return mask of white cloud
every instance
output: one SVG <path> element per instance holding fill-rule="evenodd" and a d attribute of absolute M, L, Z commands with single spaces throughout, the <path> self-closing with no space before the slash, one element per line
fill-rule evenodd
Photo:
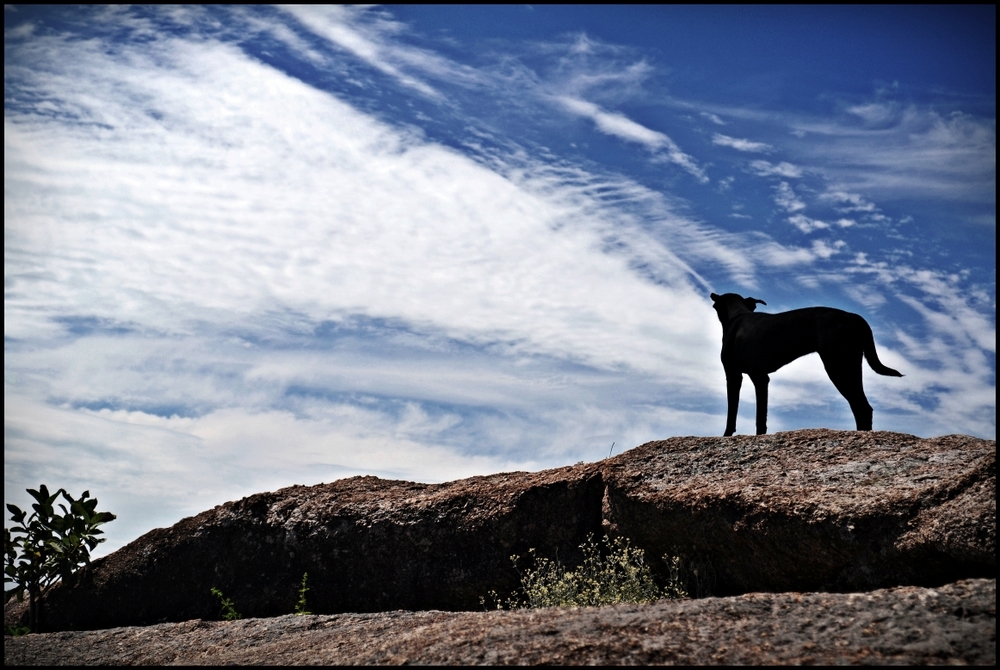
<path fill-rule="evenodd" d="M 853 213 L 857 212 L 868 213 L 874 213 L 878 212 L 878 208 L 872 203 L 866 200 L 862 195 L 854 193 L 849 193 L 842 191 L 833 190 L 820 195 L 820 199 L 830 201 L 841 204 L 841 206 L 836 208 L 838 212 L 847 213 Z"/>
<path fill-rule="evenodd" d="M 838 240 L 831 244 L 824 240 L 815 240 L 812 245 L 812 251 L 818 258 L 827 259 L 836 254 L 840 253 L 840 251 L 846 244 L 842 241 Z"/>
<path fill-rule="evenodd" d="M 814 219 L 800 214 L 789 217 L 788 221 L 802 232 L 808 234 L 823 229 L 829 228 L 829 224 L 817 219 Z"/>
<path fill-rule="evenodd" d="M 767 152 L 774 148 L 764 142 L 756 142 L 745 139 L 734 138 L 717 133 L 715 133 L 712 140 L 714 145 L 727 146 L 741 151 L 750 152 Z"/>
<path fill-rule="evenodd" d="M 578 115 L 590 118 L 602 132 L 630 141 L 642 144 L 652 150 L 657 150 L 667 145 L 672 141 L 664 134 L 647 128 L 629 119 L 623 115 L 602 110 L 598 105 L 586 101 L 565 96 L 560 96 L 557 101 L 568 110 Z"/>
<path fill-rule="evenodd" d="M 13 219 L 9 250 L 29 254 L 61 278 L 57 283 L 34 283 L 16 262 L 7 271 L 18 284 L 8 295 L 6 329 L 37 312 L 17 307 L 47 295 L 54 309 L 89 304 L 97 315 L 170 327 L 172 313 L 156 315 L 155 304 L 185 305 L 184 311 L 219 310 L 220 318 L 237 318 L 280 304 L 321 320 L 351 310 L 442 327 L 463 338 L 524 338 L 545 350 L 607 351 L 578 326 L 593 322 L 595 302 L 621 305 L 614 317 L 626 329 L 643 310 L 638 306 L 661 300 L 661 291 L 633 277 L 623 260 L 601 253 L 602 222 L 554 192 L 527 190 L 443 147 L 417 143 L 298 82 L 248 61 L 225 47 L 197 48 L 175 43 L 179 70 L 149 69 L 140 80 L 109 62 L 92 69 L 103 77 L 121 76 L 178 128 L 167 142 L 163 125 L 116 103 L 112 94 L 86 112 L 117 127 L 110 133 L 68 126 L 37 127 L 35 121 L 6 125 L 10 179 L 17 183 L 34 169 L 51 177 L 45 189 L 61 210 L 27 211 Z M 63 95 L 82 105 L 104 81 L 73 84 L 69 77 L 59 82 Z M 96 217 L 112 224 L 98 237 L 84 226 L 65 230 L 62 221 Z M 126 204 L 127 219 L 103 209 L 110 190 Z M 70 256 L 49 254 L 48 236 L 57 234 Z M 82 279 L 93 264 L 105 269 L 97 277 Z M 596 294 L 585 277 L 603 277 Z M 264 166 L 281 164 L 281 173 L 261 172 Z M 15 198 L 9 202 L 13 213 L 27 204 Z M 428 306 L 426 295 L 449 296 Z M 298 112 L 293 120 L 284 110 L 294 105 Z M 574 223 L 556 233 L 563 219 Z"/>
<path fill-rule="evenodd" d="M 801 168 L 786 162 L 781 162 L 776 165 L 764 160 L 755 160 L 750 163 L 751 169 L 759 176 L 778 176 L 788 178 L 798 178 L 802 176 L 803 172 Z"/>
<path fill-rule="evenodd" d="M 609 44 L 580 33 L 569 43 L 561 41 L 549 44 L 537 44 L 536 49 L 557 56 L 558 63 L 554 73 L 542 78 L 542 88 L 580 99 L 595 96 L 599 99 L 615 100 L 638 93 L 646 79 L 654 72 L 654 68 L 643 58 L 636 60 L 629 58 L 629 50 L 617 45 Z"/>
<path fill-rule="evenodd" d="M 895 197 L 940 198 L 994 206 L 996 194 L 995 120 L 958 112 L 946 114 L 915 105 L 896 108 L 886 103 L 871 103 L 850 108 L 851 114 L 866 120 L 863 128 L 846 121 L 789 120 L 790 124 L 809 135 L 809 141 L 798 144 L 796 150 L 803 158 L 822 166 L 821 171 L 830 180 L 831 190 L 852 193 L 862 192 L 877 197 Z"/>
<path fill-rule="evenodd" d="M 806 205 L 802 200 L 798 198 L 791 186 L 786 182 L 780 182 L 775 189 L 775 193 L 774 200 L 777 205 L 786 211 L 791 212 L 799 211 L 805 209 Z"/>
<path fill-rule="evenodd" d="M 895 273 L 908 283 L 919 289 L 924 295 L 924 299 L 918 302 L 911 299 L 907 302 L 921 314 L 932 328 L 941 335 L 964 342 L 962 343 L 996 354 L 996 334 L 995 323 L 990 322 L 988 315 L 971 307 L 967 298 L 961 295 L 957 277 L 929 270 L 915 270 L 905 267 L 894 268 Z"/>
<path fill-rule="evenodd" d="M 850 106 L 843 114 L 829 113 L 811 115 L 737 106 L 715 105 L 710 112 L 771 127 L 770 143 L 795 160 L 774 165 L 766 161 L 755 161 L 750 168 L 761 176 L 801 177 L 804 164 L 814 174 L 823 175 L 832 190 L 866 194 L 866 198 L 900 197 L 959 201 L 980 205 L 993 211 L 996 198 L 996 129 L 994 116 L 960 111 L 959 103 L 950 101 L 940 109 L 927 105 L 907 105 L 879 100 Z M 699 110 L 704 106 L 672 98 L 671 105 L 686 110 Z M 785 143 L 780 137 L 788 135 L 799 139 Z"/>
<path fill-rule="evenodd" d="M 539 83 L 533 73 L 507 82 L 503 76 L 489 75 L 455 63 L 429 51 L 401 44 L 397 38 L 404 28 L 397 22 L 386 19 L 371 11 L 353 8 L 290 6 L 283 8 L 310 30 L 408 86 L 432 98 L 443 100 L 442 94 L 405 70 L 411 69 L 450 83 L 497 89 L 508 87 L 522 96 L 526 94 L 553 99 L 565 109 L 592 120 L 599 131 L 647 147 L 658 158 L 679 166 L 703 183 L 709 181 L 703 169 L 668 136 L 637 123 L 622 114 L 608 111 L 580 97 L 590 91 L 600 92 L 610 88 L 618 92 L 636 89 L 653 69 L 643 60 L 621 67 L 615 62 L 606 65 L 597 58 L 617 49 L 580 34 L 567 48 L 567 56 L 561 60 L 558 81 Z M 302 51 L 301 41 L 286 31 L 271 31 Z"/>
<path fill-rule="evenodd" d="M 307 29 L 359 58 L 405 85 L 431 98 L 441 100 L 443 96 L 427 83 L 405 72 L 401 66 L 405 64 L 415 65 L 424 70 L 439 70 L 445 61 L 418 49 L 408 48 L 386 41 L 381 33 L 386 31 L 395 32 L 400 27 L 393 22 L 382 20 L 373 26 L 361 24 L 357 21 L 360 10 L 341 6 L 283 5 L 281 9 L 295 17 Z M 295 46 L 301 48 L 299 40 L 286 31 L 275 33 L 279 38 L 289 40 Z"/>
<path fill-rule="evenodd" d="M 922 317 L 927 334 L 918 336 L 899 328 L 892 334 L 900 346 L 898 352 L 891 349 L 883 356 L 883 345 L 878 345 L 881 359 L 906 375 L 907 385 L 902 389 L 886 386 L 881 378 L 875 381 L 882 386 L 882 402 L 913 412 L 925 424 L 927 433 L 943 434 L 955 432 L 957 422 L 978 434 L 987 435 L 995 433 L 995 373 L 990 361 L 996 350 L 995 307 L 990 297 L 968 288 L 960 276 L 936 270 L 918 269 L 899 263 L 872 262 L 860 253 L 849 270 L 850 275 L 862 275 L 875 281 L 870 290 L 891 293 L 894 299 L 907 305 Z M 933 412 L 912 402 L 911 398 L 919 396 L 933 397 Z M 879 305 L 883 301 L 877 296 L 870 304 Z M 853 286 L 861 283 L 851 278 L 848 285 Z"/>
<path fill-rule="evenodd" d="M 708 178 L 703 171 L 690 156 L 681 151 L 677 144 L 665 134 L 650 129 L 629 119 L 622 114 L 605 111 L 596 104 L 583 100 L 567 96 L 557 96 L 556 101 L 570 112 L 591 119 L 600 131 L 624 140 L 641 144 L 651 151 L 686 170 L 703 183 L 707 183 Z"/>
<path fill-rule="evenodd" d="M 816 256 L 810 249 L 780 245 L 776 243 L 762 245 L 753 251 L 756 257 L 761 258 L 764 263 L 771 267 L 781 268 L 811 263 L 816 260 Z"/>
<path fill-rule="evenodd" d="M 900 114 L 898 106 L 887 103 L 877 102 L 851 106 L 847 108 L 848 112 L 858 117 L 864 122 L 870 125 L 880 125 L 897 120 Z"/>
<path fill-rule="evenodd" d="M 852 299 L 870 309 L 878 308 L 884 305 L 888 302 L 884 294 L 876 288 L 865 285 L 845 285 L 844 290 Z"/>

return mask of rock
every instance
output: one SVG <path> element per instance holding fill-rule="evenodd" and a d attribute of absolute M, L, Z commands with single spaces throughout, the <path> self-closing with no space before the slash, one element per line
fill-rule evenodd
<path fill-rule="evenodd" d="M 648 555 L 677 554 L 700 569 L 708 590 L 720 595 L 760 591 L 847 591 L 906 584 L 936 585 L 967 577 L 995 577 L 995 442 L 958 435 L 927 439 L 887 432 L 805 430 L 753 437 L 679 438 L 644 445 L 602 465 L 607 494 L 604 506 L 604 523 L 644 548 Z"/>
<path fill-rule="evenodd" d="M 209 589 L 218 587 L 244 616 L 269 617 L 292 612 L 303 572 L 309 574 L 308 608 L 321 613 L 409 610 L 476 610 L 489 589 L 506 595 L 520 583 L 509 557 L 536 547 L 537 553 L 573 564 L 587 535 L 608 532 L 630 538 L 662 578 L 667 570 L 662 555 L 681 555 L 689 589 L 694 595 L 790 591 L 859 591 L 901 585 L 936 586 L 964 578 L 995 578 L 995 442 L 960 436 L 925 439 L 895 433 L 809 430 L 752 437 L 709 438 L 689 437 L 649 443 L 600 462 L 533 473 L 508 473 L 432 485 L 358 477 L 310 487 L 296 486 L 227 503 L 165 529 L 157 529 L 93 564 L 72 588 L 56 588 L 47 600 L 44 614 L 47 630 L 92 629 L 220 617 L 220 605 Z M 17 619 L 18 612 L 7 609 L 4 620 Z"/>
<path fill-rule="evenodd" d="M 92 665 L 189 664 L 353 665 L 398 664 L 456 665 L 545 664 L 561 665 L 846 664 L 969 664 L 994 665 L 996 653 L 996 580 L 968 580 L 936 588 L 904 587 L 849 594 L 815 593 L 760 594 L 596 608 L 474 612 L 398 612 L 279 617 L 228 622 L 194 621 L 97 631 L 52 633 L 4 639 L 5 665 L 52 664 Z"/>

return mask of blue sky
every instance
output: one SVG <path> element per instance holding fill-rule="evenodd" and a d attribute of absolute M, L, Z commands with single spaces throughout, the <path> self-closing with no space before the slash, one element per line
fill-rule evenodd
<path fill-rule="evenodd" d="M 4 500 L 23 503 L 23 488 L 40 484 L 93 494 L 120 518 L 108 527 L 107 552 L 154 527 L 255 492 L 364 474 L 431 482 L 505 470 L 546 468 L 605 457 L 650 440 L 679 435 L 721 435 L 725 422 L 725 380 L 719 357 L 721 333 L 708 293 L 737 292 L 767 300 L 766 312 L 823 304 L 861 313 L 872 325 L 882 361 L 907 375 L 899 380 L 864 372 L 876 428 L 927 436 L 962 433 L 995 439 L 995 7 L 486 7 L 286 8 L 228 7 L 8 7 L 5 12 Z M 769 429 L 854 428 L 849 408 L 811 355 L 772 375 Z M 752 384 L 746 383 L 737 433 L 753 432 Z"/>

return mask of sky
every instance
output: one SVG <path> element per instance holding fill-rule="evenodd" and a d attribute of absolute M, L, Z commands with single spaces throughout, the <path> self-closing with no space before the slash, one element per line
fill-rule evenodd
<path fill-rule="evenodd" d="M 723 433 L 726 412 L 720 329 L 708 294 L 733 292 L 766 300 L 765 313 L 823 304 L 862 314 L 872 326 L 881 360 L 906 376 L 882 377 L 863 367 L 875 428 L 928 437 L 958 433 L 996 439 L 995 6 L 744 6 L 6 7 L 4 27 L 4 502 L 26 505 L 28 486 L 87 490 L 117 516 L 96 555 L 225 501 L 294 484 L 310 485 L 361 474 L 426 482 L 600 460 L 653 439 Z M 771 375 L 768 430 L 855 427 L 849 408 L 812 354 Z M 754 433 L 753 385 L 744 383 L 737 434 Z"/>

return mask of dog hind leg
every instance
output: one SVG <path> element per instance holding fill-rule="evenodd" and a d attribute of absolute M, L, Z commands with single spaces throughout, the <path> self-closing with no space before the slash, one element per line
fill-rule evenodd
<path fill-rule="evenodd" d="M 819 353 L 829 377 L 843 397 L 848 401 L 855 418 L 857 430 L 872 430 L 873 409 L 867 400 L 863 387 L 861 363 L 862 363 L 862 351 L 836 355 Z"/>

